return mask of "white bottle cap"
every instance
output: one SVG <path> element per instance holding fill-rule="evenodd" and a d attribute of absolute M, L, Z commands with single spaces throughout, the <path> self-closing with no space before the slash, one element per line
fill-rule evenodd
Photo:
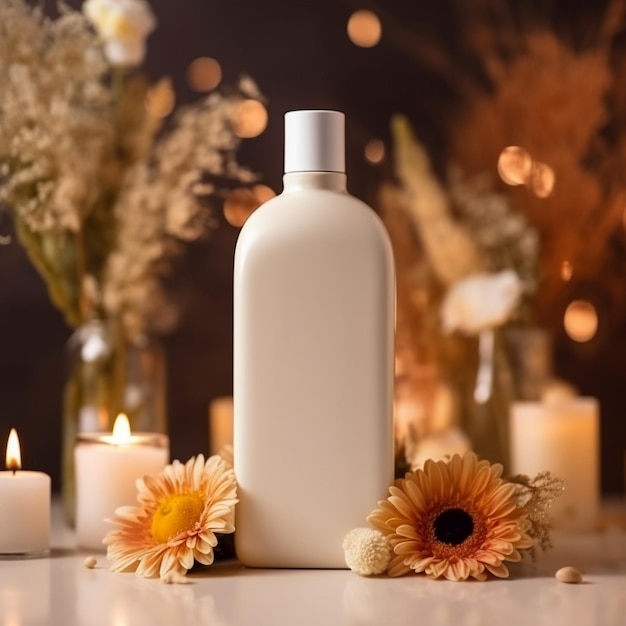
<path fill-rule="evenodd" d="M 345 116 L 342 112 L 327 110 L 301 110 L 286 112 L 285 117 L 285 150 L 284 173 L 310 171 L 345 172 Z"/>

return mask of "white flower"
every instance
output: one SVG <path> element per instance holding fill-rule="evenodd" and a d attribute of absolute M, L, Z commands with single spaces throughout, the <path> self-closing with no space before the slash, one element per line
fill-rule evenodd
<path fill-rule="evenodd" d="M 495 274 L 477 274 L 458 282 L 449 289 L 443 301 L 441 311 L 443 328 L 445 332 L 452 332 L 457 330 L 468 335 L 477 334 L 484 330 L 491 329 L 506 322 L 519 302 L 522 292 L 522 284 L 517 274 L 509 269 Z"/>
<path fill-rule="evenodd" d="M 86 0 L 82 7 L 85 15 L 92 24 L 104 42 L 106 56 L 113 65 L 124 66 L 130 66 L 139 65 L 145 57 L 145 39 L 154 29 L 156 25 L 156 19 L 148 3 L 144 0 Z"/>
<path fill-rule="evenodd" d="M 388 566 L 391 556 L 391 547 L 386 538 L 380 531 L 369 528 L 355 528 L 348 533 L 343 542 L 343 546 L 346 563 L 351 570 L 360 575 L 365 576 L 382 574 Z"/>

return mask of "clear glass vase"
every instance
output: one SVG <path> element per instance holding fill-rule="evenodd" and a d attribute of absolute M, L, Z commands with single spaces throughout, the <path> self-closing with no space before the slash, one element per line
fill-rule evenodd
<path fill-rule="evenodd" d="M 151 337 L 141 336 L 131 341 L 123 335 L 115 322 L 93 319 L 80 326 L 71 336 L 67 345 L 68 370 L 63 401 L 62 492 L 65 515 L 69 524 L 73 523 L 75 504 L 74 462 L 73 451 L 76 437 L 79 433 L 94 432 L 111 432 L 116 415 L 122 412 L 128 416 L 132 431 L 167 433 L 166 406 L 166 369 L 164 352 L 160 343 Z"/>
<path fill-rule="evenodd" d="M 456 339 L 464 342 L 462 350 L 457 350 L 457 356 L 462 355 L 455 365 L 456 381 L 462 400 L 462 424 L 472 443 L 472 447 L 480 457 L 503 464 L 506 473 L 510 468 L 509 447 L 509 412 L 511 403 L 516 400 L 539 400 L 551 379 L 551 344 L 549 334 L 543 329 L 531 326 L 512 326 L 483 331 L 478 337 Z"/>
<path fill-rule="evenodd" d="M 493 463 L 501 463 L 507 471 L 509 464 L 508 420 L 509 407 L 515 396 L 515 388 L 506 347 L 503 338 L 501 329 L 485 330 L 477 337 L 448 337 L 446 345 L 446 363 L 451 382 L 458 394 L 461 426 L 469 438 L 473 449 L 480 458 L 486 459 Z"/>
<path fill-rule="evenodd" d="M 503 330 L 503 340 L 507 353 L 515 387 L 517 400 L 530 401 L 539 401 L 553 378 L 552 367 L 552 343 L 550 335 L 545 329 L 535 326 L 513 326 Z"/>

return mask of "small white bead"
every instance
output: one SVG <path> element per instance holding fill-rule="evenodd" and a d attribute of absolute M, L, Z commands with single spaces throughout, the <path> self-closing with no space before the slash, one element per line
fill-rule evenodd
<path fill-rule="evenodd" d="M 555 577 L 559 581 L 565 583 L 574 584 L 581 583 L 583 579 L 582 574 L 577 568 L 570 566 L 566 566 L 561 568 L 556 572 Z"/>
<path fill-rule="evenodd" d="M 97 559 L 93 556 L 89 556 L 85 558 L 84 562 L 84 566 L 89 569 L 93 569 L 96 567 L 97 563 Z"/>

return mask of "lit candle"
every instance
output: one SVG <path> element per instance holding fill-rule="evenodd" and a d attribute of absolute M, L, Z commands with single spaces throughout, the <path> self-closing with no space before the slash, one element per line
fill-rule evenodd
<path fill-rule="evenodd" d="M 0 501 L 1 505 L 0 522 L 0 554 L 25 557 L 44 556 L 50 551 L 50 515 L 51 481 L 50 476 L 42 472 L 28 471 L 21 470 L 21 454 L 17 432 L 13 428 L 9 435 L 6 452 L 6 463 L 7 471 L 0 472 Z"/>
<path fill-rule="evenodd" d="M 510 416 L 510 441 L 512 474 L 522 473 L 532 477 L 541 471 L 550 471 L 564 481 L 565 492 L 552 504 L 551 515 L 555 527 L 572 531 L 592 530 L 596 524 L 599 505 L 599 407 L 596 399 L 579 397 L 559 400 L 552 403 L 524 402 L 513 403 Z"/>
<path fill-rule="evenodd" d="M 169 440 L 165 435 L 154 433 L 131 433 L 128 418 L 122 413 L 116 419 L 112 433 L 83 433 L 78 436 L 74 452 L 76 473 L 76 536 L 78 546 L 95 550 L 105 550 L 101 540 L 112 527 L 106 520 L 111 518 L 119 506 L 137 504 L 136 480 L 144 476 L 157 474 L 163 470 L 169 459 Z"/>

